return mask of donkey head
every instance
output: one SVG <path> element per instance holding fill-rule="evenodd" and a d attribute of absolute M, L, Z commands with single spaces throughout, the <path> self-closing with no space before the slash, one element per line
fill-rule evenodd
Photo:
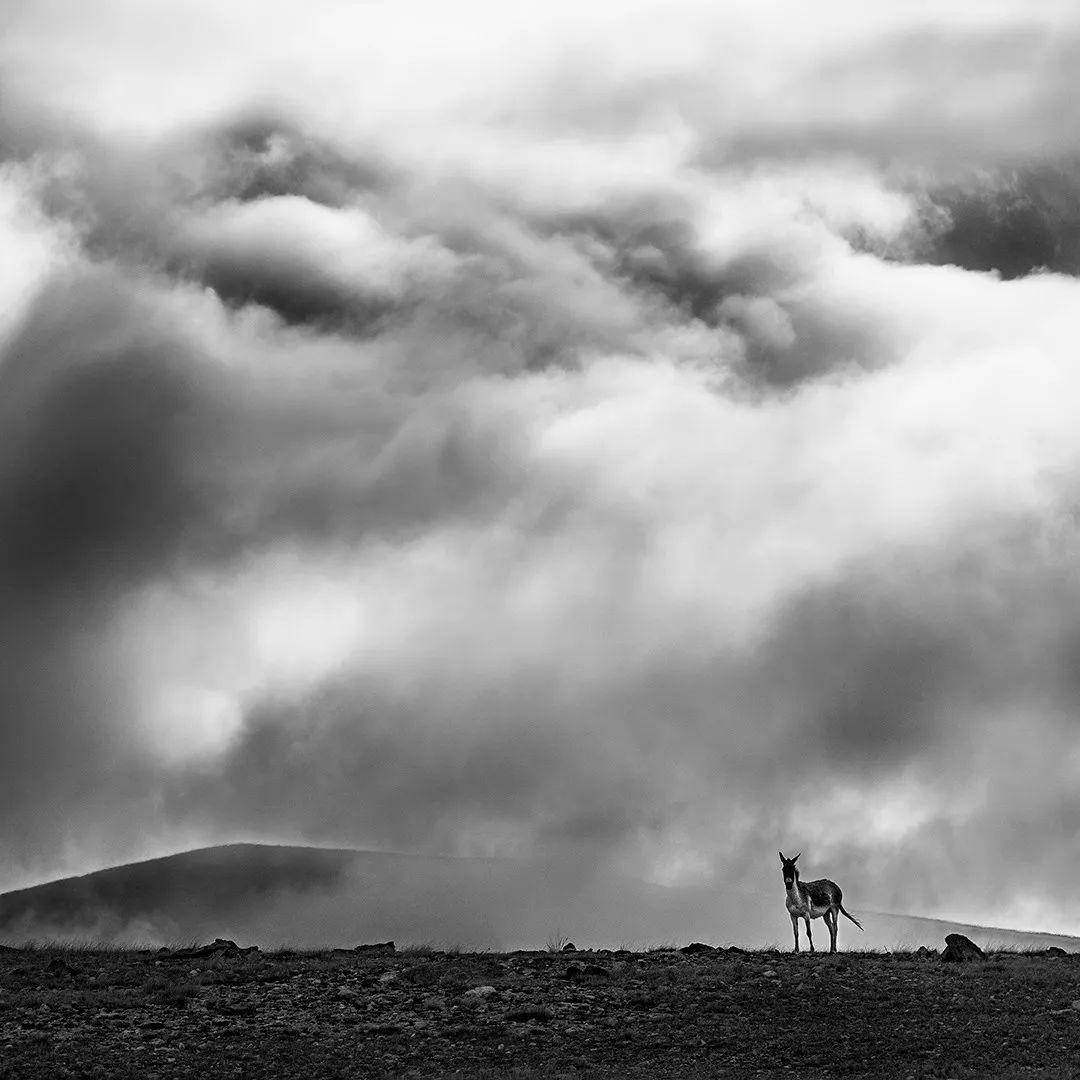
<path fill-rule="evenodd" d="M 782 871 L 785 887 L 790 888 L 798 878 L 798 871 L 796 863 L 802 852 L 789 859 L 784 856 L 782 852 L 778 852 L 782 865 Z"/>

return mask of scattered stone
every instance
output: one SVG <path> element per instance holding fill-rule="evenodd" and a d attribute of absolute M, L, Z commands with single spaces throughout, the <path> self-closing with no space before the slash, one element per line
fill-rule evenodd
<path fill-rule="evenodd" d="M 221 1002 L 214 1006 L 217 1012 L 225 1016 L 231 1016 L 235 1017 L 246 1016 L 251 1016 L 255 1014 L 257 1010 L 255 1005 L 251 1003 L 231 1003 Z"/>
<path fill-rule="evenodd" d="M 777 972 L 771 968 L 766 968 L 762 973 L 763 977 L 768 978 L 778 978 Z"/>
<path fill-rule="evenodd" d="M 969 962 L 985 959 L 985 953 L 973 942 L 963 934 L 948 934 L 945 939 L 946 947 L 939 958 L 944 962 Z"/>
<path fill-rule="evenodd" d="M 481 985 L 466 991 L 464 996 L 472 998 L 486 998 L 496 993 L 495 987 L 490 985 Z"/>
<path fill-rule="evenodd" d="M 576 952 L 578 951 L 574 943 L 572 942 L 568 942 L 562 947 L 561 951 L 565 953 Z"/>
<path fill-rule="evenodd" d="M 360 944 L 354 947 L 354 952 L 369 955 L 390 955 L 396 953 L 396 946 L 394 941 L 390 940 L 382 943 L 374 943 Z"/>
<path fill-rule="evenodd" d="M 1080 999 L 1076 999 L 1071 1002 L 1071 1007 L 1072 1009 L 1080 1011 Z"/>
<path fill-rule="evenodd" d="M 381 984 L 389 984 L 398 981 L 400 977 L 398 971 L 386 971 L 378 977 L 378 982 Z"/>
<path fill-rule="evenodd" d="M 354 989 L 346 986 L 342 986 L 337 989 L 336 995 L 341 1001 L 355 1002 L 360 996 L 358 992 Z"/>
<path fill-rule="evenodd" d="M 555 1014 L 548 1007 L 540 1005 L 527 1005 L 508 1011 L 506 1015 L 507 1021 L 518 1023 L 537 1022 L 547 1022 L 553 1019 Z"/>
<path fill-rule="evenodd" d="M 919 947 L 915 952 L 914 957 L 922 959 L 937 958 L 939 954 L 937 950 L 928 947 L 924 945 Z"/>
<path fill-rule="evenodd" d="M 700 954 L 708 954 L 716 951 L 713 946 L 700 942 L 693 942 L 679 950 L 681 953 L 689 955 Z"/>

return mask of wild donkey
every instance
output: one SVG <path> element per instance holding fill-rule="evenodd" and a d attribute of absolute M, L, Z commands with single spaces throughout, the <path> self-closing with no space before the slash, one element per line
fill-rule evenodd
<path fill-rule="evenodd" d="M 799 882 L 799 872 L 795 865 L 802 852 L 789 860 L 779 851 L 786 892 L 786 906 L 792 922 L 794 937 L 794 952 L 800 952 L 798 919 L 805 920 L 810 952 L 814 952 L 811 927 L 811 920 L 822 916 L 830 932 L 831 942 L 830 954 L 836 951 L 838 913 L 842 913 L 862 931 L 862 925 L 845 910 L 842 904 L 842 892 L 839 886 L 831 880 L 821 879 L 805 883 Z"/>

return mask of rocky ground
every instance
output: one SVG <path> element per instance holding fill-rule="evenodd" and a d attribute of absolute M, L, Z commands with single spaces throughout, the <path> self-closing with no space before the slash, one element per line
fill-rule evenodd
<path fill-rule="evenodd" d="M 935 954 L 805 954 L 714 951 L 453 953 L 383 948 L 306 953 L 242 951 L 223 942 L 215 947 L 160 952 L 42 948 L 0 950 L 0 1078 L 154 1077 L 508 1077 L 526 1080 L 566 1077 L 854 1076 L 979 1078 L 1080 1076 L 1080 955 L 991 954 L 984 962 L 946 964 Z"/>

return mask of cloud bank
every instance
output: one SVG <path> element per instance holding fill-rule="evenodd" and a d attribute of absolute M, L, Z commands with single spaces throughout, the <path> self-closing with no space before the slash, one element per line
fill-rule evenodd
<path fill-rule="evenodd" d="M 995 923 L 1080 929 L 1069 909 L 1079 809 L 1078 427 L 1075 65 L 1080 29 L 1066 4 L 886 5 L 856 15 L 845 5 L 694 5 L 464 7 L 313 5 L 104 4 L 93 18 L 58 0 L 9 13 L 0 67 L 0 367 L 0 747 L 3 886 L 195 845 L 244 838 L 468 854 L 577 855 L 655 880 L 778 891 L 774 850 L 791 845 L 878 907 Z"/>

